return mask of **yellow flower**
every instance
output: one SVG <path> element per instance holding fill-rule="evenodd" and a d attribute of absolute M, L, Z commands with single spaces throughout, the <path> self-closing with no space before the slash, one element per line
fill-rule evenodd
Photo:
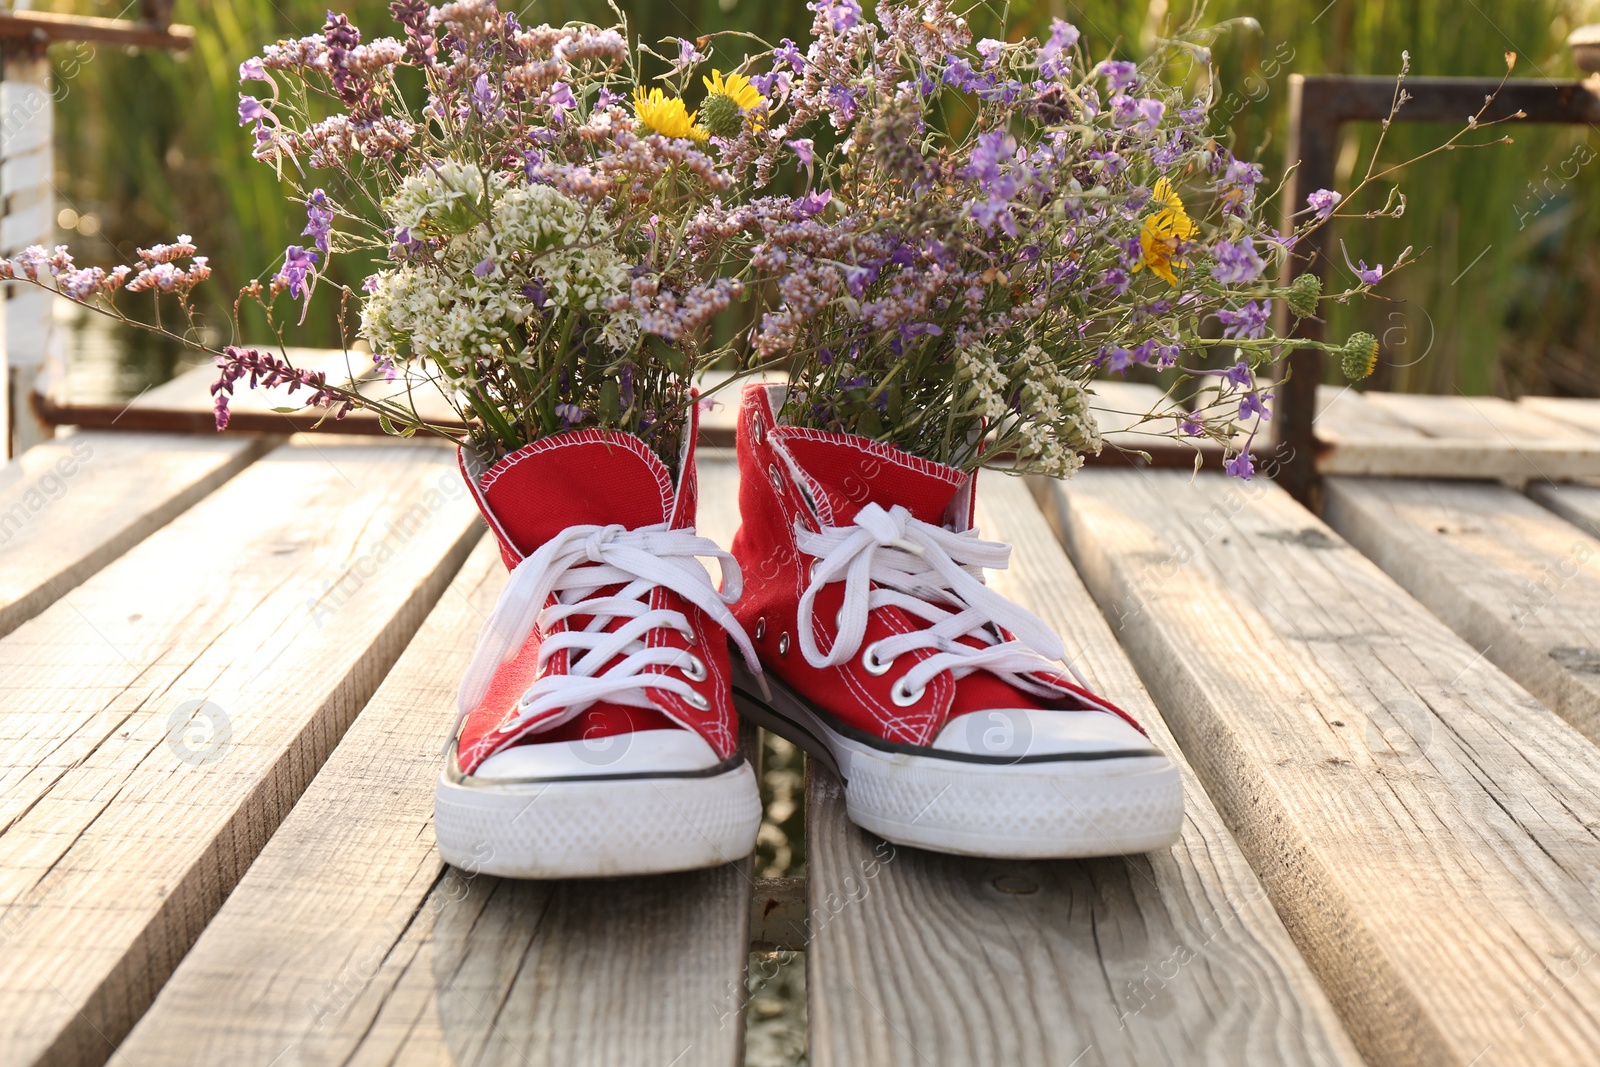
<path fill-rule="evenodd" d="M 765 103 L 764 96 L 741 74 L 730 74 L 725 81 L 720 71 L 713 71 L 713 78 L 702 78 L 708 93 L 699 111 L 703 125 L 714 137 L 735 138 L 743 129 L 750 109 Z M 759 116 L 749 116 L 758 121 Z"/>
<path fill-rule="evenodd" d="M 1178 257 L 1179 246 L 1198 231 L 1198 227 L 1186 213 L 1184 206 L 1167 178 L 1163 177 L 1157 181 L 1152 194 L 1152 202 L 1159 205 L 1158 209 L 1144 220 L 1140 235 L 1142 262 L 1134 267 L 1135 272 L 1147 266 L 1156 275 L 1176 287 L 1178 283 L 1173 267 L 1188 267 L 1188 262 Z"/>
<path fill-rule="evenodd" d="M 758 104 L 764 103 L 765 99 L 744 74 L 732 73 L 725 80 L 719 70 L 713 70 L 712 78 L 701 78 L 709 95 L 726 95 L 743 111 L 747 111 Z"/>
<path fill-rule="evenodd" d="M 681 98 L 667 98 L 660 88 L 645 89 L 639 87 L 635 89 L 634 100 L 635 111 L 638 121 L 653 131 L 672 138 L 684 138 L 703 143 L 710 137 L 708 131 L 694 123 L 699 112 L 687 112 Z"/>

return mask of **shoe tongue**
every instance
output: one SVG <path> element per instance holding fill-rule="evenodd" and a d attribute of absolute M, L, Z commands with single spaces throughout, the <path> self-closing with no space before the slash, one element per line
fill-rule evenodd
<path fill-rule="evenodd" d="M 776 426 L 771 433 L 825 496 L 836 525 L 849 524 L 861 508 L 872 501 L 887 509 L 901 504 L 917 519 L 935 525 L 945 524 L 954 497 L 966 484 L 967 476 L 957 469 L 915 457 L 892 447 L 869 442 L 859 438 Z"/>
<path fill-rule="evenodd" d="M 664 463 L 639 439 L 628 434 L 595 430 L 542 439 L 508 456 L 485 473 L 480 483 L 486 503 L 513 546 L 526 557 L 569 526 L 618 524 L 630 529 L 667 522 L 673 507 L 672 479 Z"/>

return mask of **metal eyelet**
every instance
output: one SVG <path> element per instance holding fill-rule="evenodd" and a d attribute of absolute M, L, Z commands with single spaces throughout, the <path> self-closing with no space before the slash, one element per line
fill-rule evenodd
<path fill-rule="evenodd" d="M 880 676 L 888 672 L 892 665 L 893 659 L 879 661 L 877 654 L 878 642 L 873 642 L 865 647 L 861 656 L 861 662 L 864 669 L 871 675 Z"/>
<path fill-rule="evenodd" d="M 780 635 L 778 643 L 778 652 L 780 656 L 786 656 L 790 646 L 790 639 L 788 634 L 785 632 Z"/>
<path fill-rule="evenodd" d="M 690 681 L 697 682 L 704 681 L 708 676 L 706 664 L 698 657 L 690 655 L 689 664 L 678 668 Z"/>
<path fill-rule="evenodd" d="M 775 491 L 782 493 L 784 488 L 783 482 L 780 474 L 775 464 L 769 464 L 768 471 L 769 480 Z"/>
<path fill-rule="evenodd" d="M 817 578 L 817 572 L 822 560 L 819 558 L 812 561 L 808 571 L 808 580 L 814 583 Z"/>
<path fill-rule="evenodd" d="M 922 699 L 926 688 L 919 688 L 914 694 L 906 689 L 904 677 L 895 683 L 891 689 L 890 698 L 896 706 L 905 707 L 913 705 Z"/>
<path fill-rule="evenodd" d="M 710 704 L 706 697 L 694 690 L 690 690 L 685 697 L 686 702 L 696 709 L 702 711 L 709 710 Z"/>
<path fill-rule="evenodd" d="M 754 634 L 755 640 L 760 641 L 764 639 L 766 630 L 766 626 L 764 617 L 759 617 L 756 623 Z"/>
<path fill-rule="evenodd" d="M 753 418 L 751 423 L 752 435 L 756 444 L 759 445 L 764 445 L 766 435 L 764 425 L 759 418 Z"/>

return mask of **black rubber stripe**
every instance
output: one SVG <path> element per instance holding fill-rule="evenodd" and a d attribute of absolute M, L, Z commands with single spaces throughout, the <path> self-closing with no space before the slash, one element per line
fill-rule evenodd
<path fill-rule="evenodd" d="M 712 767 L 700 770 L 673 772 L 639 772 L 623 774 L 604 774 L 506 779 L 490 779 L 478 780 L 471 776 L 462 775 L 453 756 L 447 769 L 448 775 L 453 784 L 478 788 L 491 788 L 529 784 L 552 784 L 580 782 L 638 780 L 645 779 L 687 779 L 715 777 L 735 769 L 746 761 L 743 755 L 735 755 Z"/>
<path fill-rule="evenodd" d="M 954 752 L 883 739 L 845 723 L 793 690 L 794 689 L 768 672 L 766 676 L 768 684 L 780 687 L 796 701 L 803 704 L 829 728 L 843 737 L 880 751 L 965 763 L 1000 766 L 1057 762 L 1077 762 L 1116 759 L 1154 757 L 1162 754 L 1155 748 L 1077 753 L 1063 753 L 1028 755 L 1016 757 L 991 756 Z M 735 691 L 745 698 L 766 708 L 769 713 L 811 736 L 816 736 L 803 725 L 784 715 L 758 696 L 735 686 Z"/>

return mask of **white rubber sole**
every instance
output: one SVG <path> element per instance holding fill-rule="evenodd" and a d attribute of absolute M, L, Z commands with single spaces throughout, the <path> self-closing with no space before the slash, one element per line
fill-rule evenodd
<path fill-rule="evenodd" d="M 444 772 L 436 786 L 434 827 L 442 859 L 463 870 L 508 878 L 549 879 L 643 875 L 718 866 L 752 853 L 762 814 L 755 774 L 743 759 L 723 772 L 702 776 L 622 777 L 511 782 L 477 782 Z"/>
<path fill-rule="evenodd" d="M 770 675 L 765 676 L 771 699 L 757 694 L 758 684 L 740 676 L 736 667 L 735 700 L 740 714 L 796 743 L 835 772 L 844 783 L 848 816 L 858 825 L 894 843 L 961 855 L 1018 859 L 1077 858 L 1138 853 L 1171 846 L 1181 835 L 1183 808 L 1182 785 L 1177 767 L 1159 753 L 1114 758 L 1066 759 L 1003 763 L 974 763 L 942 756 L 883 750 L 845 736 L 817 715 L 805 700 Z"/>

